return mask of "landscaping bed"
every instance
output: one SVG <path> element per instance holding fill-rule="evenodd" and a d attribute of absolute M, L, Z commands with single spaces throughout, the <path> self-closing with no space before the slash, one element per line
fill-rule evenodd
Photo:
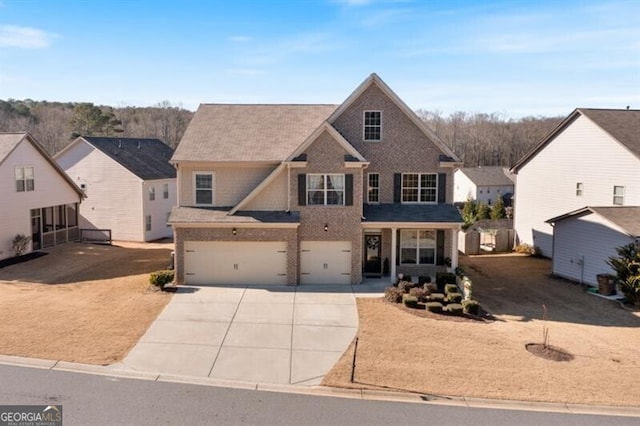
<path fill-rule="evenodd" d="M 580 286 L 550 278 L 550 261 L 521 255 L 493 256 L 463 257 L 461 263 L 473 282 L 473 297 L 494 316 L 495 321 L 445 321 L 404 311 L 426 312 L 376 299 L 357 299 L 359 315 L 358 349 L 354 383 L 350 382 L 353 345 L 325 377 L 323 384 L 330 386 L 399 390 L 431 395 L 449 395 L 485 398 L 630 406 L 638 406 L 637 385 L 640 381 L 640 361 L 638 347 L 640 340 L 640 318 L 638 312 L 625 311 L 618 304 L 586 294 Z M 527 350 L 527 344 L 543 344 L 545 327 L 550 350 L 536 348 L 537 355 Z M 552 356 L 551 351 L 560 351 L 571 356 L 546 359 L 539 354 Z M 548 319 L 544 320 L 543 303 L 547 307 Z"/>
<path fill-rule="evenodd" d="M 0 335 L 0 354 L 95 364 L 109 364 L 122 359 L 155 319 L 170 299 L 171 295 L 164 292 L 150 291 L 149 273 L 166 268 L 171 250 L 169 245 L 128 243 L 121 246 L 110 246 L 73 243 L 48 249 L 49 255 L 0 269 L 0 321 L 3 331 Z"/>

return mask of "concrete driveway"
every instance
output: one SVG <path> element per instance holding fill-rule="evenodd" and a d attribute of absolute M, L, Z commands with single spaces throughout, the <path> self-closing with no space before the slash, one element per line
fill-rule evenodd
<path fill-rule="evenodd" d="M 121 367 L 142 371 L 259 383 L 317 385 L 342 355 L 356 335 L 358 324 L 358 317 L 352 286 L 320 286 L 274 287 L 269 288 L 188 286 L 180 287 L 172 300 L 122 362 Z"/>

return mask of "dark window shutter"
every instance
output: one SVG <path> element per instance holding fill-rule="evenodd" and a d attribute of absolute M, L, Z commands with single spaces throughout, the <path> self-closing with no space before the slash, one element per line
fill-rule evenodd
<path fill-rule="evenodd" d="M 446 203 L 446 181 L 447 176 L 445 173 L 441 173 L 439 174 L 438 175 L 438 191 L 437 202 L 440 203 Z"/>
<path fill-rule="evenodd" d="M 445 265 L 444 258 L 445 260 L 444 245 L 445 235 L 444 230 L 437 230 L 436 237 L 436 265 Z"/>
<path fill-rule="evenodd" d="M 353 204 L 353 174 L 346 174 L 345 177 L 345 205 L 348 206 L 352 206 Z"/>
<path fill-rule="evenodd" d="M 402 174 L 400 173 L 395 173 L 394 176 L 394 203 L 401 203 L 402 197 Z"/>
<path fill-rule="evenodd" d="M 298 204 L 301 206 L 305 206 L 307 201 L 306 196 L 306 174 L 299 174 L 298 177 Z"/>

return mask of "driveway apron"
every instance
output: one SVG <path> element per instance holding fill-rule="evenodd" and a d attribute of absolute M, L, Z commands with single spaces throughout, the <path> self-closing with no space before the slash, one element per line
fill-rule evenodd
<path fill-rule="evenodd" d="M 323 285 L 319 286 L 276 287 L 181 286 L 164 310 L 122 362 L 120 366 L 134 370 L 256 383 L 318 385 L 348 347 L 357 333 L 358 317 L 352 286 Z"/>

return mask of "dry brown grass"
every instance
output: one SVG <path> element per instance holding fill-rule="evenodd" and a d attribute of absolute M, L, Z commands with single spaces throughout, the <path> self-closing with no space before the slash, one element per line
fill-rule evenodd
<path fill-rule="evenodd" d="M 52 248 L 49 255 L 27 262 L 0 269 L 0 322 L 2 329 L 0 336 L 0 354 L 96 364 L 108 364 L 122 359 L 150 325 L 170 299 L 170 294 L 149 291 L 148 273 L 167 267 L 170 250 L 167 246 L 124 244 L 128 247 L 69 244 Z"/>
<path fill-rule="evenodd" d="M 437 395 L 449 395 L 488 398 L 630 406 L 638 406 L 640 398 L 640 319 L 633 313 L 621 309 L 615 304 L 583 293 L 579 286 L 548 278 L 548 261 L 524 257 L 485 258 L 464 259 L 474 283 L 474 291 L 481 304 L 495 307 L 491 311 L 498 320 L 491 322 L 466 321 L 458 322 L 438 320 L 413 315 L 380 299 L 357 299 L 360 318 L 358 356 L 354 383 L 349 383 L 353 350 L 348 350 L 324 380 L 324 385 L 361 388 L 387 388 Z M 572 354 L 576 358 L 568 362 L 555 362 L 537 357 L 525 350 L 526 343 L 539 343 L 542 339 L 542 302 L 553 306 L 547 326 L 550 334 L 550 343 Z M 577 305 L 558 313 L 568 300 Z M 530 292 L 528 286 L 536 286 Z"/>

